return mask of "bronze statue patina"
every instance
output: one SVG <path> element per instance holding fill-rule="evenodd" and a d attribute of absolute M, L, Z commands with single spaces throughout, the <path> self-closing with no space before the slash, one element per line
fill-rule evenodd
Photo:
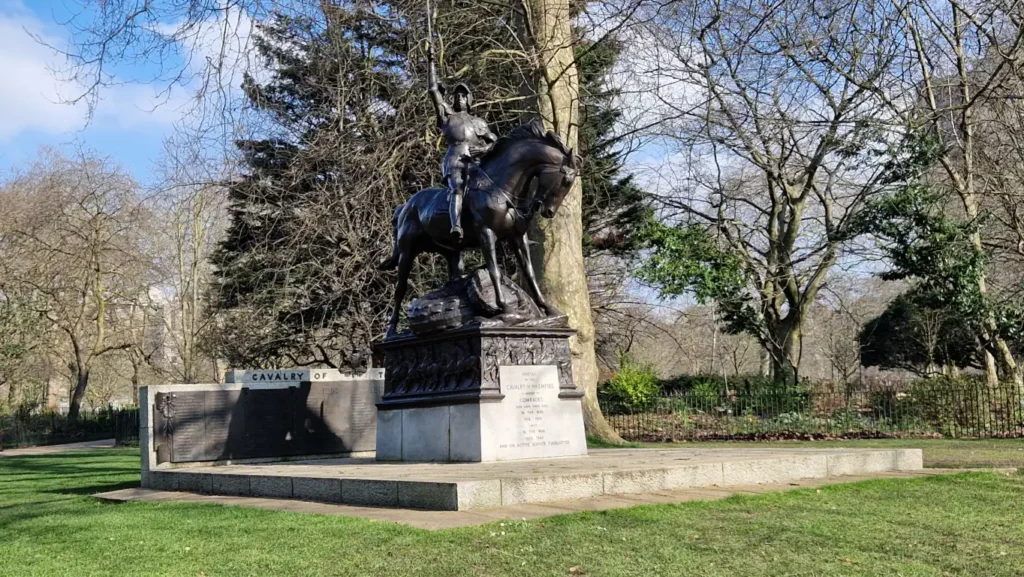
<path fill-rule="evenodd" d="M 491 148 L 497 137 L 492 133 L 484 120 L 471 114 L 472 94 L 468 86 L 463 83 L 457 84 L 452 91 L 452 105 L 445 102 L 437 81 L 434 50 L 431 42 L 429 50 L 429 68 L 428 91 L 434 106 L 438 124 L 444 136 L 448 149 L 441 166 L 444 183 L 449 189 L 449 212 L 452 236 L 457 241 L 462 240 L 461 211 L 469 167 Z"/>
<path fill-rule="evenodd" d="M 462 277 L 462 251 L 469 248 L 481 248 L 485 260 L 497 309 L 504 314 L 512 314 L 504 296 L 496 252 L 496 243 L 505 239 L 513 242 L 515 257 L 528 289 L 540 310 L 549 317 L 561 314 L 546 302 L 538 286 L 528 248 L 526 232 L 536 212 L 547 218 L 553 217 L 573 184 L 577 173 L 576 158 L 555 133 L 546 130 L 538 119 L 515 129 L 495 142 L 493 146 L 481 159 L 479 164 L 465 167 L 465 195 L 460 217 L 466 234 L 461 238 L 451 236 L 449 190 L 445 188 L 430 188 L 419 191 L 395 211 L 392 223 L 395 241 L 392 254 L 379 268 L 386 270 L 398 268 L 398 277 L 387 339 L 396 336 L 400 309 L 406 293 L 408 276 L 414 259 L 420 253 L 438 253 L 446 257 L 449 267 L 450 283 Z M 533 180 L 537 184 L 532 199 L 529 193 Z"/>

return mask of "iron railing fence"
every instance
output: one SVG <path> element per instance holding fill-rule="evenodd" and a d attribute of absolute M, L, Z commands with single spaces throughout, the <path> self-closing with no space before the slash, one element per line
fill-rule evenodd
<path fill-rule="evenodd" d="M 791 387 L 780 391 L 711 390 L 699 387 L 684 391 L 664 392 L 654 399 L 626 404 L 613 402 L 599 394 L 602 409 L 609 422 L 624 439 L 635 441 L 660 441 L 683 440 L 913 436 L 950 437 L 1024 437 L 1024 393 L 1012 384 L 988 385 L 975 381 L 916 381 L 907 385 L 839 389 L 828 386 Z"/>
<path fill-rule="evenodd" d="M 49 412 L 0 414 L 0 449 L 80 442 L 114 438 L 119 445 L 137 443 L 138 439 L 139 416 L 137 408 L 109 409 L 92 412 L 83 412 L 74 424 L 69 423 L 66 416 L 57 412 Z"/>
<path fill-rule="evenodd" d="M 123 408 L 115 411 L 113 420 L 114 426 L 114 435 L 115 442 L 118 446 L 131 445 L 135 445 L 139 444 L 140 408 Z"/>

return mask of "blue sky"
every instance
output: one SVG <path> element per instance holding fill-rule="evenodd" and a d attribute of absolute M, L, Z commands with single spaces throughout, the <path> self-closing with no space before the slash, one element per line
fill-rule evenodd
<path fill-rule="evenodd" d="M 152 84 L 125 83 L 103 89 L 92 119 L 88 119 L 86 104 L 69 105 L 60 101 L 80 93 L 78 87 L 58 79 L 53 70 L 67 69 L 64 57 L 33 39 L 30 32 L 59 47 L 66 47 L 73 38 L 56 20 L 69 16 L 75 5 L 64 0 L 0 0 L 0 66 L 4 79 L 0 84 L 0 172 L 4 177 L 33 160 L 41 146 L 69 147 L 80 145 L 113 159 L 144 183 L 150 181 L 153 162 L 159 157 L 164 140 L 181 114 L 181 94 L 174 94 L 177 104 L 164 102 L 158 93 L 164 86 Z M 122 77 L 146 78 L 153 70 L 121 68 L 114 73 Z"/>

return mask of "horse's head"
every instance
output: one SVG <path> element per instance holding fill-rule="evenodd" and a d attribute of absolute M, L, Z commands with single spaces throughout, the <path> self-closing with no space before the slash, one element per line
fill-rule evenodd
<path fill-rule="evenodd" d="M 538 174 L 536 191 L 532 205 L 534 211 L 539 211 L 544 218 L 553 218 L 573 185 L 578 173 L 577 159 L 573 151 L 569 150 L 559 168 L 547 167 Z"/>
<path fill-rule="evenodd" d="M 556 132 L 546 130 L 542 121 L 536 119 L 514 129 L 498 140 L 481 162 L 491 174 L 502 174 L 505 167 L 529 178 L 516 184 L 516 203 L 521 202 L 528 189 L 526 185 L 532 177 L 536 179 L 536 191 L 529 207 L 529 214 L 539 213 L 546 218 L 553 217 L 569 192 L 577 176 L 578 170 L 577 158 L 573 151 L 567 148 Z"/>

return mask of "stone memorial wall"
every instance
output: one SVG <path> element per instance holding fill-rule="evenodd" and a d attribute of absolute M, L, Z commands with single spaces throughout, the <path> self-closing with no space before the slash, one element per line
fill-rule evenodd
<path fill-rule="evenodd" d="M 374 369 L 363 375 L 349 376 L 333 370 L 230 371 L 227 384 L 150 386 L 140 388 L 140 405 L 143 409 L 140 427 L 140 443 L 142 447 L 144 487 L 148 470 L 190 463 L 280 459 L 323 455 L 373 456 L 376 442 L 376 404 L 383 394 L 383 369 Z"/>

